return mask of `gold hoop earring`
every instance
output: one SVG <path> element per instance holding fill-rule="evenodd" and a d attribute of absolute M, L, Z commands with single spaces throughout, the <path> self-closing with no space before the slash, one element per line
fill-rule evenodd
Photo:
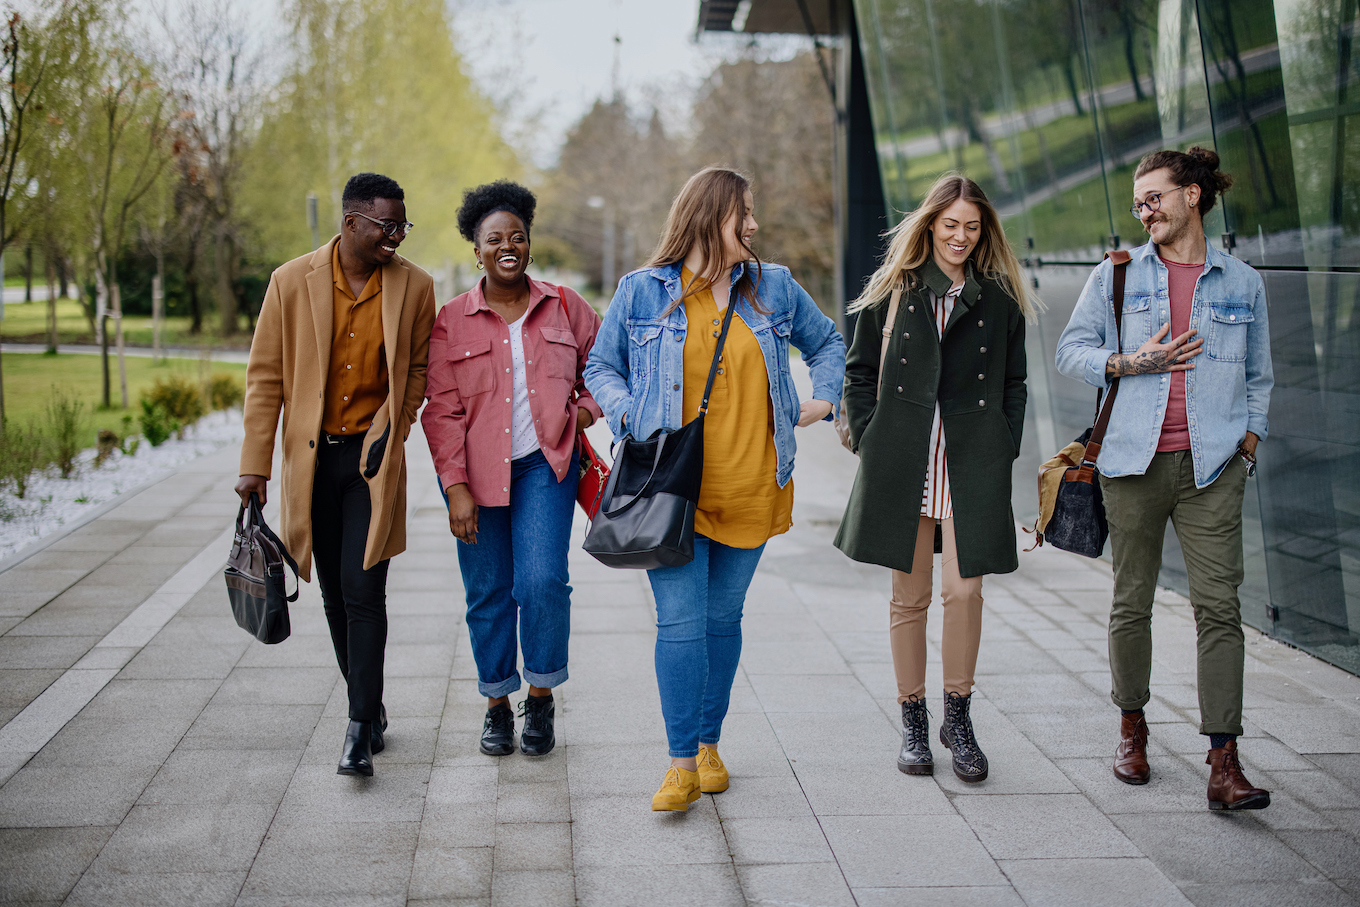
<path fill-rule="evenodd" d="M 485 267 L 482 261 L 478 259 L 475 264 L 475 267 L 479 270 L 484 270 Z"/>

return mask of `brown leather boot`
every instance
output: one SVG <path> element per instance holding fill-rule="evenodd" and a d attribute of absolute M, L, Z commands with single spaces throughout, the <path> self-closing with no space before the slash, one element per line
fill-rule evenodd
<path fill-rule="evenodd" d="M 1244 776 L 1238 756 L 1236 740 L 1229 740 L 1223 748 L 1210 749 L 1205 763 L 1212 767 L 1207 793 L 1209 810 L 1219 810 L 1263 809 L 1270 805 L 1270 792 L 1252 786 Z"/>
<path fill-rule="evenodd" d="M 1136 785 L 1146 784 L 1150 776 L 1150 769 L 1146 752 L 1148 736 L 1148 728 L 1143 713 L 1121 715 L 1120 742 L 1116 751 L 1113 767 L 1113 772 L 1118 779 L 1126 783 Z"/>

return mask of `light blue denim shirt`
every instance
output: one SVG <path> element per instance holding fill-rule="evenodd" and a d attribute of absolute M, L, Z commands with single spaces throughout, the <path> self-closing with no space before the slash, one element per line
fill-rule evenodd
<path fill-rule="evenodd" d="M 683 411 L 684 351 L 687 321 L 684 305 L 665 315 L 665 310 L 682 295 L 680 262 L 665 267 L 640 269 L 623 276 L 598 332 L 583 375 L 587 387 L 605 414 L 616 440 L 628 434 L 645 440 L 660 428 L 679 429 L 687 419 Z M 794 431 L 801 408 L 789 367 L 790 344 L 799 349 L 810 369 L 815 398 L 837 405 L 843 382 L 846 352 L 842 336 L 784 266 L 763 263 L 757 297 L 769 313 L 758 314 L 744 298 L 737 299 L 735 313 L 751 329 L 761 348 L 767 370 L 773 411 L 778 485 L 784 487 L 793 473 L 795 447 Z M 746 264 L 737 264 L 731 273 L 731 285 L 738 280 Z"/>
<path fill-rule="evenodd" d="M 1207 245 L 1207 258 L 1194 293 L 1189 327 L 1205 342 L 1191 369 L 1185 372 L 1186 407 L 1196 483 L 1202 489 L 1215 480 L 1249 431 L 1264 439 L 1268 429 L 1267 413 L 1273 381 L 1264 281 L 1252 267 Z M 1123 376 L 1097 463 L 1100 474 L 1110 477 L 1144 474 L 1156 452 L 1170 391 L 1170 373 Z M 1114 351 L 1115 329 L 1112 297 L 1113 266 L 1107 259 L 1093 271 L 1081 294 L 1069 322 L 1058 341 L 1055 364 L 1062 374 L 1100 388 L 1108 387 L 1104 367 Z M 1170 319 L 1167 270 L 1152 242 L 1131 250 L 1123 308 L 1122 352 L 1133 353 Z"/>

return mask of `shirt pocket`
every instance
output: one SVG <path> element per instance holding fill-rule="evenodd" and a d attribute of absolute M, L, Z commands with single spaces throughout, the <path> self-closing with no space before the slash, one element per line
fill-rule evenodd
<path fill-rule="evenodd" d="M 541 364 L 547 375 L 572 381 L 576 380 L 578 351 L 577 342 L 571 331 L 550 327 L 541 327 L 541 334 L 545 342 L 541 352 Z"/>
<path fill-rule="evenodd" d="M 1245 360 L 1248 325 L 1254 320 L 1254 313 L 1251 307 L 1243 305 L 1212 305 L 1210 309 L 1210 325 L 1206 342 L 1207 354 L 1213 360 L 1237 362 Z"/>
<path fill-rule="evenodd" d="M 1126 294 L 1123 305 L 1123 318 L 1120 335 L 1120 352 L 1133 353 L 1152 336 L 1152 309 L 1153 297 L 1148 294 Z"/>
<path fill-rule="evenodd" d="M 491 391 L 495 384 L 494 363 L 491 354 L 491 341 L 484 338 L 460 342 L 450 341 L 448 348 L 448 359 L 452 366 L 459 394 L 466 398 Z"/>

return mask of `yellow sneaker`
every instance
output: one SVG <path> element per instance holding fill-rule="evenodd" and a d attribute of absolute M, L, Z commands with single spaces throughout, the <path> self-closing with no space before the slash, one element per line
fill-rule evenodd
<path fill-rule="evenodd" d="M 699 799 L 701 795 L 699 774 L 672 765 L 668 770 L 661 786 L 653 798 L 652 805 L 653 811 L 687 811 L 689 804 Z"/>
<path fill-rule="evenodd" d="M 727 790 L 729 786 L 729 774 L 716 749 L 701 743 L 697 760 L 697 766 L 701 793 L 719 793 Z"/>

